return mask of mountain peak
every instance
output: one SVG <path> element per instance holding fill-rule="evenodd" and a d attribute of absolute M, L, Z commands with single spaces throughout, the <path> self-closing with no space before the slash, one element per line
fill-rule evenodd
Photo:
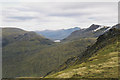
<path fill-rule="evenodd" d="M 93 38 L 97 37 L 101 35 L 105 32 L 109 30 L 111 27 L 107 26 L 101 25 L 92 24 L 89 28 L 77 30 L 71 33 L 71 35 L 70 35 L 66 38 L 62 40 L 67 40 L 65 41 L 69 40 L 72 40 L 80 38 L 92 37 Z"/>
<path fill-rule="evenodd" d="M 100 25 L 93 24 L 86 30 L 94 30 L 100 27 Z"/>
<path fill-rule="evenodd" d="M 90 30 L 95 31 L 96 31 L 100 30 L 104 28 L 106 30 L 111 27 L 108 26 L 100 25 L 93 24 L 86 30 L 88 31 L 92 31 Z"/>

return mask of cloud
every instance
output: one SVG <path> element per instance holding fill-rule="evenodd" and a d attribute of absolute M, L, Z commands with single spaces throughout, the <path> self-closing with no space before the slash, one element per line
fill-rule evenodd
<path fill-rule="evenodd" d="M 27 30 L 37 30 L 52 29 L 52 30 L 65 28 L 76 27 L 78 26 L 79 27 L 83 28 L 88 27 L 92 24 L 94 23 L 98 24 L 107 25 L 112 25 L 117 24 L 117 18 L 118 14 L 117 10 L 118 10 L 117 2 L 80 2 L 63 2 L 59 3 L 55 2 L 43 2 L 33 3 L 35 2 L 29 3 L 25 3 L 19 3 L 15 4 L 11 3 L 6 3 L 8 4 L 3 6 L 2 15 L 2 26 L 14 26 Z"/>
<path fill-rule="evenodd" d="M 11 19 L 19 21 L 24 21 L 34 19 L 38 17 L 36 17 L 24 16 L 16 16 L 12 17 L 8 17 L 6 18 Z"/>

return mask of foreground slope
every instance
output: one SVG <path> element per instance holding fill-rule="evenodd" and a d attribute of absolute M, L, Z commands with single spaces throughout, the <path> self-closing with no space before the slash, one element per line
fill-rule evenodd
<path fill-rule="evenodd" d="M 55 70 L 47 74 L 46 78 L 118 78 L 118 72 L 119 74 L 118 65 L 119 67 L 118 62 L 118 54 L 120 54 L 120 29 L 116 29 L 114 28 L 110 30 L 102 35 L 98 38 L 96 43 L 93 46 L 89 47 L 88 48 L 88 49 L 77 57 L 75 57 L 68 59 L 65 63 Z"/>
<path fill-rule="evenodd" d="M 15 77 L 38 77 L 43 76 L 50 71 L 54 69 L 63 63 L 69 58 L 75 56 L 76 56 L 84 51 L 87 47 L 89 45 L 93 44 L 95 41 L 95 39 L 93 38 L 80 39 L 78 40 L 66 43 L 54 43 L 50 40 L 41 36 L 36 34 L 37 33 L 25 31 L 17 28 L 4 28 L 3 31 L 3 41 L 4 39 L 3 46 L 3 76 L 4 78 Z"/>

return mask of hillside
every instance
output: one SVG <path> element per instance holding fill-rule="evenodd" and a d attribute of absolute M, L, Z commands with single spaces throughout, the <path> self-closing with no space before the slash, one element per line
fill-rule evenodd
<path fill-rule="evenodd" d="M 74 28 L 67 29 L 53 30 L 49 30 L 39 31 L 35 31 L 39 34 L 41 34 L 47 38 L 51 39 L 52 40 L 61 40 L 65 38 L 70 35 L 73 31 L 80 30 L 80 28 L 76 27 Z"/>
<path fill-rule="evenodd" d="M 94 38 L 90 38 L 80 39 L 75 41 L 64 43 L 55 43 L 48 39 L 33 32 L 26 31 L 16 28 L 8 29 L 10 28 L 7 28 L 3 29 L 3 41 L 4 39 L 3 46 L 3 78 L 16 77 L 38 77 L 43 76 L 50 71 L 61 65 L 63 63 L 69 58 L 75 56 L 76 56 L 84 51 L 87 47 L 88 46 L 94 43 L 96 39 Z"/>
<path fill-rule="evenodd" d="M 68 41 L 75 40 L 81 38 L 96 38 L 103 34 L 108 28 L 109 30 L 109 27 L 108 26 L 104 26 L 100 25 L 92 24 L 89 28 L 77 30 L 73 32 L 66 38 L 61 41 Z"/>
<path fill-rule="evenodd" d="M 87 50 L 86 50 L 81 54 L 77 57 L 74 57 L 70 58 L 63 64 L 54 70 L 48 73 L 46 77 L 44 78 L 118 78 L 118 72 L 119 74 L 118 65 L 119 67 L 118 62 L 118 56 L 120 49 L 120 29 L 113 28 L 111 29 L 110 30 L 99 37 L 98 36 L 97 42 L 93 45 L 87 48 Z"/>
<path fill-rule="evenodd" d="M 41 44 L 42 44 L 46 43 L 44 44 L 50 43 L 54 43 L 52 41 L 48 39 L 43 37 L 44 36 L 39 35 L 34 32 L 28 31 L 30 32 L 26 31 L 22 30 L 23 29 L 15 28 L 3 28 L 2 31 L 2 39 L 3 43 L 2 41 L 4 47 L 6 45 L 13 42 L 14 44 L 14 42 L 23 41 L 31 41 L 31 42 L 35 40 L 39 41 L 37 42 Z"/>
<path fill-rule="evenodd" d="M 43 48 L 51 46 L 51 45 L 55 43 L 50 40 L 39 35 L 38 35 L 34 32 L 30 32 L 26 31 L 16 28 L 3 28 L 2 31 L 3 35 L 2 33 L 3 39 L 2 37 L 3 41 L 2 43 L 3 45 L 2 44 L 3 49 L 2 47 L 3 55 L 3 76 L 9 77 L 7 76 L 15 77 L 16 74 L 16 77 L 18 73 L 21 75 L 19 71 L 21 70 L 23 72 L 24 75 L 24 72 L 22 70 L 23 69 L 22 64 L 23 66 L 22 62 L 24 62 L 24 58 L 25 59 L 29 56 L 31 55 L 32 58 L 32 54 L 36 53 L 36 52 L 41 50 Z M 26 67 L 29 68 L 29 66 Z"/>
<path fill-rule="evenodd" d="M 13 28 L 2 28 L 2 37 L 3 35 L 2 39 L 3 43 L 2 41 L 3 45 L 4 46 L 10 43 L 10 42 L 14 42 L 14 38 L 12 38 L 22 34 L 26 33 L 28 32 L 21 29 Z"/>

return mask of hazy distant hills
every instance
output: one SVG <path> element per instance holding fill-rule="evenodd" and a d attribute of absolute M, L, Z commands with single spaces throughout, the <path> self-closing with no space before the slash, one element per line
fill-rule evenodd
<path fill-rule="evenodd" d="M 41 34 L 47 38 L 51 39 L 52 40 L 61 40 L 65 38 L 70 35 L 73 31 L 80 30 L 80 28 L 76 27 L 74 28 L 67 29 L 53 30 L 49 30 L 39 31 L 35 31 L 39 34 Z"/>
<path fill-rule="evenodd" d="M 57 40 L 66 41 L 75 40 L 81 38 L 89 38 L 87 37 L 92 38 L 90 37 L 95 38 L 96 38 L 101 35 L 105 32 L 111 28 L 112 27 L 100 25 L 93 24 L 89 27 L 84 29 L 81 29 L 77 27 L 68 29 L 55 30 L 51 30 L 39 31 L 35 31 L 39 34 L 41 34 L 46 37 L 52 40 Z"/>
<path fill-rule="evenodd" d="M 71 33 L 67 38 L 63 39 L 63 41 L 73 40 L 81 38 L 88 38 L 89 37 L 96 38 L 101 35 L 105 32 L 111 28 L 107 26 L 98 25 L 92 24 L 89 28 L 77 30 Z"/>
<path fill-rule="evenodd" d="M 98 38 L 95 44 L 94 44 L 90 46 L 82 53 L 77 57 L 74 57 L 70 58 L 63 64 L 54 70 L 48 73 L 46 77 L 47 78 L 119 78 L 119 74 L 118 76 L 119 71 L 118 66 L 119 66 L 118 61 L 118 57 L 120 50 L 120 28 L 119 30 L 120 25 L 118 24 L 114 26 L 113 25 L 113 29 L 112 27 L 111 29 L 100 36 Z"/>

